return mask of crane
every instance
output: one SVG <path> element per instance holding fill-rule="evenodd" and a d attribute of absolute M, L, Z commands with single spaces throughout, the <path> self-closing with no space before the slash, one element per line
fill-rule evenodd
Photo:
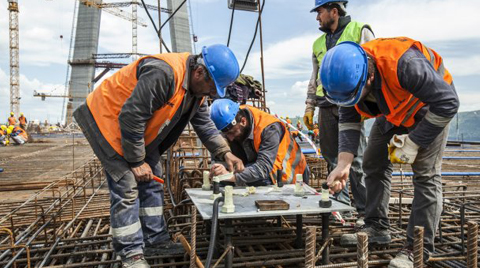
<path fill-rule="evenodd" d="M 9 46 L 10 50 L 10 111 L 13 112 L 17 117 L 20 112 L 20 99 L 19 76 L 19 33 L 18 12 L 19 14 L 18 4 L 17 0 L 8 0 L 9 20 L 9 36 L 10 42 Z"/>

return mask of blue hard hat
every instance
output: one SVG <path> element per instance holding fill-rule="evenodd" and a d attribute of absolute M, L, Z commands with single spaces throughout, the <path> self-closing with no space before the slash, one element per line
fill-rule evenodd
<path fill-rule="evenodd" d="M 325 55 L 320 68 L 320 77 L 326 99 L 332 103 L 341 106 L 352 106 L 358 103 L 366 82 L 368 73 L 368 61 L 366 52 L 361 46 L 354 42 L 349 41 L 345 41 L 330 49 Z"/>
<path fill-rule="evenodd" d="M 204 46 L 202 49 L 202 56 L 209 73 L 213 79 L 215 83 L 218 95 L 221 97 L 225 97 L 225 87 L 232 83 L 236 80 L 239 75 L 239 67 L 238 62 L 234 54 L 227 46 L 219 44 L 208 46 Z"/>
<path fill-rule="evenodd" d="M 240 108 L 239 104 L 229 99 L 216 99 L 212 104 L 210 108 L 210 116 L 218 130 L 224 131 L 228 128 L 228 129 L 236 123 L 235 118 Z"/>
<path fill-rule="evenodd" d="M 309 12 L 316 12 L 317 9 L 322 6 L 328 3 L 337 3 L 339 2 L 348 3 L 348 0 L 315 0 L 315 7 Z"/>

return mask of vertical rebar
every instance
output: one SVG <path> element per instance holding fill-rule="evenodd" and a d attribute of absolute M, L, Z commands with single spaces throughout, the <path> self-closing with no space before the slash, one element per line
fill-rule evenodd
<path fill-rule="evenodd" d="M 423 267 L 423 262 L 424 242 L 424 227 L 416 226 L 415 225 L 414 232 L 414 243 L 413 247 L 414 261 L 414 266 L 415 268 L 419 268 Z"/>
<path fill-rule="evenodd" d="M 357 267 L 360 268 L 368 268 L 368 237 L 367 233 L 363 232 L 360 232 L 356 234 L 358 238 L 357 241 Z"/>
<path fill-rule="evenodd" d="M 190 268 L 196 268 L 196 256 L 197 258 L 196 251 L 196 236 L 197 230 L 196 232 L 197 216 L 197 211 L 195 206 L 192 206 L 191 209 L 191 242 L 190 261 Z"/>
<path fill-rule="evenodd" d="M 478 224 L 472 221 L 468 222 L 467 243 L 467 268 L 475 268 L 477 267 L 478 245 Z"/>
<path fill-rule="evenodd" d="M 317 235 L 316 227 L 312 226 L 310 226 L 306 228 L 306 234 L 305 255 L 305 267 L 307 268 L 311 268 L 315 267 L 315 259 L 316 253 L 315 255 L 316 247 L 316 233 Z"/>

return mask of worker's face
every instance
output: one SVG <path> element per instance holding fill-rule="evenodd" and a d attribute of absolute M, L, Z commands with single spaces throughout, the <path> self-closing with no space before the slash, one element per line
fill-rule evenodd
<path fill-rule="evenodd" d="M 225 137 L 226 137 L 229 142 L 238 141 L 242 141 L 242 139 L 243 139 L 246 127 L 246 119 L 247 118 L 243 117 L 240 122 L 239 122 L 229 130 L 226 132 L 224 132 Z"/>
<path fill-rule="evenodd" d="M 192 71 L 192 76 L 191 81 L 189 86 L 193 95 L 200 98 L 200 97 L 204 97 L 208 96 L 212 97 L 216 95 L 216 88 L 215 84 L 213 80 L 208 74 L 207 70 L 201 67 L 198 67 L 198 68 Z"/>
<path fill-rule="evenodd" d="M 317 10 L 317 15 L 316 19 L 319 23 L 321 31 L 330 31 L 332 26 L 336 21 L 334 14 L 333 14 L 336 9 L 332 9 L 329 11 L 323 7 L 319 7 Z"/>
<path fill-rule="evenodd" d="M 369 74 L 367 80 L 363 89 L 360 97 L 359 102 L 364 100 L 368 95 L 369 94 L 371 93 L 373 88 L 374 74 Z"/>

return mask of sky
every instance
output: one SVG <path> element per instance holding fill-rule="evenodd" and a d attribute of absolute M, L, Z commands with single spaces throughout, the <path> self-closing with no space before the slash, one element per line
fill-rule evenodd
<path fill-rule="evenodd" d="M 452 73 L 461 104 L 460 111 L 480 110 L 480 92 L 477 88 L 480 84 L 480 32 L 476 28 L 480 23 L 480 0 L 465 0 L 460 3 L 456 0 L 350 0 L 347 10 L 352 19 L 369 24 L 377 37 L 407 36 L 420 41 L 437 51 L 443 58 L 447 69 Z M 44 101 L 33 97 L 33 90 L 63 95 L 66 76 L 75 0 L 19 0 L 21 111 L 31 120 L 47 120 L 54 123 L 61 120 L 63 98 L 48 98 Z M 314 0 L 266 0 L 262 19 L 262 31 L 266 94 L 267 103 L 273 113 L 283 116 L 303 116 L 307 87 L 312 70 L 311 55 L 313 41 L 321 35 L 315 13 L 308 13 L 314 5 Z M 218 43 L 227 44 L 231 13 L 227 6 L 229 0 L 188 0 L 194 34 L 198 36 L 198 41 L 194 46 L 195 51 L 199 52 L 202 46 Z M 99 53 L 131 53 L 131 23 L 103 11 L 100 32 Z M 0 122 L 6 121 L 9 112 L 9 45 L 7 0 L 0 2 Z M 258 14 L 236 10 L 232 29 L 230 45 L 242 67 L 253 35 Z M 144 10 L 139 8 L 138 14 L 149 26 L 138 28 L 138 52 L 148 54 L 159 53 L 158 39 Z M 260 48 L 259 35 L 256 40 L 243 73 L 252 75 L 261 82 Z M 162 32 L 166 42 L 170 45 L 169 30 L 166 26 Z M 144 0 L 148 4 L 156 5 L 158 0 Z M 166 8 L 166 0 L 161 0 L 162 6 Z M 122 2 L 122 0 L 111 0 L 103 2 Z M 164 12 L 162 22 L 168 17 Z M 151 15 L 158 22 L 155 12 Z"/>

